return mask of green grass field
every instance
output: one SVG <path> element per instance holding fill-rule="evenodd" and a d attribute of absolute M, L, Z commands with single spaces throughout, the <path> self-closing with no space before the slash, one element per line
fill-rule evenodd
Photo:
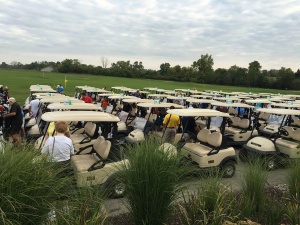
<path fill-rule="evenodd" d="M 101 88 L 106 86 L 108 91 L 113 86 L 121 86 L 140 89 L 147 87 L 154 87 L 171 90 L 176 88 L 191 89 L 195 88 L 200 91 L 207 90 L 227 91 L 229 92 L 236 91 L 251 92 L 255 93 L 264 92 L 288 94 L 300 94 L 300 91 L 277 90 L 273 89 L 266 89 L 246 87 L 226 86 L 202 84 L 186 82 L 177 82 L 156 80 L 144 79 L 136 79 L 116 77 L 101 76 L 82 74 L 72 74 L 52 73 L 36 71 L 22 70 L 0 70 L 0 85 L 7 86 L 9 87 L 9 92 L 11 96 L 16 98 L 19 103 L 23 103 L 30 93 L 29 90 L 29 86 L 33 84 L 40 84 L 53 86 L 60 83 L 64 86 L 65 75 L 68 81 L 65 89 L 66 95 L 72 96 L 75 90 L 75 86 L 82 85 L 86 85 Z"/>

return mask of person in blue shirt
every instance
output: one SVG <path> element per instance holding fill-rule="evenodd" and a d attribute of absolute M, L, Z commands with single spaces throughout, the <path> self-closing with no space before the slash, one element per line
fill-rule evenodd
<path fill-rule="evenodd" d="M 57 93 L 64 94 L 64 87 L 60 84 L 58 85 L 57 86 Z"/>
<path fill-rule="evenodd" d="M 140 98 L 140 96 L 141 98 L 140 93 L 138 89 L 135 94 L 133 96 Z"/>
<path fill-rule="evenodd" d="M 237 113 L 239 117 L 244 118 L 248 118 L 248 114 L 249 110 L 248 108 L 241 107 L 237 107 L 235 110 L 236 114 Z M 241 100 L 241 103 L 245 104 L 245 100 Z"/>

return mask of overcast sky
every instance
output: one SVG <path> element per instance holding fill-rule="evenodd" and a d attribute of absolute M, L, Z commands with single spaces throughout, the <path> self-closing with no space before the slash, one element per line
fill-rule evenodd
<path fill-rule="evenodd" d="M 233 65 L 248 67 L 249 63 L 257 60 L 261 65 L 263 69 L 279 69 L 283 67 L 288 67 L 296 71 L 300 66 L 300 0 L 109 0 L 0 0 L 0 62 L 7 62 L 18 61 L 22 63 L 29 63 L 35 61 L 61 61 L 67 58 L 79 59 L 81 63 L 96 65 L 101 65 L 101 57 L 107 58 L 110 64 L 120 60 L 133 62 L 142 61 L 145 69 L 158 69 L 162 63 L 168 62 L 172 65 L 189 66 L 205 54 L 213 55 L 214 63 L 214 69 L 221 68 L 228 68 Z"/>

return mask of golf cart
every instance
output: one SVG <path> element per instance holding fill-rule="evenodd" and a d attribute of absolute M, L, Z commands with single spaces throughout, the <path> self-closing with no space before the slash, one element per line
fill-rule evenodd
<path fill-rule="evenodd" d="M 277 132 L 271 137 L 258 136 L 251 139 L 246 143 L 240 151 L 239 156 L 241 160 L 245 161 L 251 157 L 256 157 L 264 159 L 266 163 L 266 167 L 269 171 L 275 169 L 278 164 L 284 164 L 286 159 L 300 159 L 300 150 L 299 146 L 300 136 L 300 131 L 290 126 L 291 117 L 300 115 L 300 110 L 285 109 L 275 108 L 269 109 L 265 109 L 257 109 L 257 111 L 267 113 L 271 115 L 278 115 L 283 116 Z"/>
<path fill-rule="evenodd" d="M 261 136 L 272 137 L 278 132 L 280 125 L 283 119 L 283 115 L 269 114 L 269 115 L 265 123 L 265 124 L 264 128 L 260 131 L 260 134 Z M 300 104 L 294 103 L 292 101 L 288 101 L 285 103 L 271 103 L 271 107 L 276 108 L 287 109 L 300 108 Z M 297 117 L 295 118 L 290 118 L 290 120 L 286 120 L 284 125 L 287 125 L 288 122 L 290 127 L 291 125 L 294 119 L 296 122 L 298 118 Z"/>
<path fill-rule="evenodd" d="M 171 108 L 169 107 L 173 106 L 176 108 L 184 108 L 184 106 L 171 103 L 162 103 L 161 104 L 159 100 L 153 100 L 149 102 L 138 103 L 137 105 L 138 107 L 149 108 L 147 115 L 145 116 L 143 125 L 139 128 L 132 131 L 131 131 L 125 139 L 128 143 L 134 143 L 144 141 L 146 137 L 145 133 L 148 126 L 149 124 L 150 126 L 150 131 L 152 126 L 154 126 L 157 116 L 157 115 L 152 112 L 151 108 Z M 153 131 L 152 134 L 157 136 L 161 138 L 163 136 L 163 132 L 159 132 Z"/>
<path fill-rule="evenodd" d="M 25 125 L 26 139 L 30 141 L 35 140 L 41 136 L 41 131 L 40 126 L 42 126 L 41 121 L 41 116 L 43 111 L 47 110 L 51 110 L 47 108 L 50 103 L 57 103 L 55 104 L 61 103 L 65 103 L 61 105 L 65 105 L 62 107 L 67 107 L 71 110 L 73 104 L 81 104 L 79 105 L 86 104 L 81 101 L 76 99 L 66 97 L 62 95 L 59 97 L 55 97 L 55 96 L 47 98 L 42 98 L 40 101 L 40 105 L 36 117 L 30 119 Z M 95 106 L 93 110 L 97 110 Z M 72 105 L 68 105 L 71 103 Z"/>
<path fill-rule="evenodd" d="M 133 127 L 133 121 L 136 117 L 136 116 L 140 114 L 140 113 L 136 104 L 135 107 L 134 104 L 142 103 L 143 102 L 153 102 L 153 101 L 149 99 L 133 98 L 126 98 L 122 99 L 122 101 L 123 103 L 130 104 L 132 109 L 129 113 L 122 111 L 119 113 L 120 122 L 118 122 L 118 132 L 119 136 L 121 136 L 123 135 L 124 137 L 128 135 L 128 131 L 130 131 L 132 130 L 128 128 L 131 127 Z"/>
<path fill-rule="evenodd" d="M 166 112 L 172 115 L 177 115 L 181 117 L 205 117 L 209 118 L 214 117 L 222 117 L 223 119 L 222 125 L 220 131 L 211 131 L 209 123 L 210 119 L 208 119 L 208 123 L 206 128 L 200 130 L 197 135 L 197 141 L 195 142 L 186 141 L 177 145 L 179 148 L 182 154 L 186 159 L 190 160 L 203 170 L 208 170 L 212 168 L 216 168 L 217 170 L 221 170 L 223 177 L 232 177 L 235 173 L 235 164 L 237 163 L 236 154 L 234 148 L 227 146 L 227 139 L 224 135 L 226 119 L 231 117 L 229 114 L 220 112 L 215 110 L 207 109 L 170 109 Z M 183 129 L 183 133 L 185 133 L 187 125 Z M 182 138 L 184 135 L 182 133 Z"/>
<path fill-rule="evenodd" d="M 78 187 L 81 187 L 95 185 L 101 185 L 107 188 L 111 188 L 110 193 L 112 190 L 114 196 L 119 197 L 123 196 L 125 189 L 121 187 L 116 179 L 116 173 L 120 172 L 123 166 L 126 161 L 119 158 L 110 159 L 114 137 L 106 138 L 111 131 L 111 129 L 103 130 L 101 135 L 95 141 L 91 142 L 89 146 L 85 146 L 83 150 L 90 148 L 91 150 L 86 154 L 80 154 L 78 151 L 75 155 L 71 156 L 71 165 L 75 173 L 76 182 Z M 46 122 L 45 131 L 51 122 L 63 120 L 69 122 L 79 120 L 83 120 L 96 123 L 113 123 L 116 131 L 116 123 L 119 121 L 118 118 L 108 113 L 91 111 L 58 111 L 54 112 L 48 112 L 42 115 L 42 120 Z"/>

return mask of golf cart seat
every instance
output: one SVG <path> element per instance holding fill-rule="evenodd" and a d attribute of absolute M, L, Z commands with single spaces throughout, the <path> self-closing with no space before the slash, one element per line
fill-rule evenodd
<path fill-rule="evenodd" d="M 215 132 L 211 133 L 209 132 L 207 133 L 206 142 L 204 142 L 205 136 L 201 138 L 201 141 L 198 143 L 187 143 L 184 147 L 184 149 L 188 151 L 192 158 L 195 157 L 200 156 L 200 157 L 208 155 L 213 149 L 218 148 L 221 146 L 222 142 L 222 134 L 218 132 Z"/>
<path fill-rule="evenodd" d="M 102 141 L 99 145 L 95 145 L 95 153 L 91 154 L 79 155 L 73 155 L 71 158 L 71 164 L 74 170 L 78 188 L 79 187 L 88 186 L 92 185 L 102 184 L 114 173 L 120 170 L 121 166 L 124 162 L 123 161 L 115 162 L 107 162 L 107 158 L 109 154 L 111 146 L 111 142 L 107 140 L 103 142 Z"/>
<path fill-rule="evenodd" d="M 294 119 L 293 117 L 294 122 L 291 124 L 294 126 L 300 127 L 300 119 L 295 117 Z"/>
<path fill-rule="evenodd" d="M 267 124 L 266 121 L 267 121 L 270 115 L 269 113 L 260 113 L 258 117 L 258 124 L 260 125 L 259 127 L 260 131 L 261 129 L 262 131 Z"/>
<path fill-rule="evenodd" d="M 83 133 L 79 134 L 71 134 L 71 137 L 70 137 L 74 145 L 77 144 L 81 144 L 90 142 L 93 138 L 94 139 L 98 137 L 98 132 L 97 125 L 95 123 L 91 122 L 87 122 L 84 127 L 84 129 Z"/>
<path fill-rule="evenodd" d="M 236 119 L 234 123 L 235 123 L 235 126 L 233 127 L 226 127 L 225 129 L 226 133 L 230 135 L 233 134 L 238 134 L 244 132 L 249 128 L 250 122 L 249 120 L 245 118 L 243 119 L 238 118 L 239 119 Z M 231 119 L 233 119 L 238 117 L 235 117 Z"/>
<path fill-rule="evenodd" d="M 241 119 L 238 124 L 238 128 L 228 127 L 225 128 L 227 138 L 228 136 L 229 140 L 231 140 L 237 143 L 238 142 L 242 142 L 246 141 L 252 136 L 257 136 L 258 134 L 258 132 L 255 128 L 253 131 L 249 129 L 250 122 L 249 119 L 243 118 L 245 119 Z"/>
<path fill-rule="evenodd" d="M 300 136 L 300 130 L 297 130 L 289 129 L 286 127 L 283 128 L 288 131 L 290 138 L 291 139 L 280 138 L 276 139 L 275 143 L 281 153 L 282 153 L 289 156 L 289 158 L 300 158 L 300 150 L 299 146 Z"/>
<path fill-rule="evenodd" d="M 206 144 L 210 144 L 218 146 L 219 143 L 215 144 L 215 142 L 218 142 L 217 138 L 221 136 L 221 140 L 222 142 L 222 137 L 221 133 L 216 132 L 212 133 L 207 129 L 203 129 L 198 132 L 197 139 L 200 141 L 197 143 L 187 143 L 184 145 L 184 149 L 185 149 L 189 152 L 195 155 L 202 156 L 206 155 L 210 152 L 211 148 L 211 147 Z M 209 135 L 214 134 L 211 136 Z M 215 140 L 211 139 L 214 138 Z M 210 142 L 207 141 L 209 140 Z M 220 144 L 219 147 L 221 144 L 220 142 Z"/>
<path fill-rule="evenodd" d="M 201 117 L 197 119 L 196 122 L 197 125 L 200 126 L 201 130 L 202 129 L 206 127 L 207 119 L 208 118 L 202 117 Z"/>
<path fill-rule="evenodd" d="M 79 154 L 77 153 L 71 157 L 72 164 L 74 169 L 78 172 L 89 171 L 99 168 L 103 167 L 108 156 L 110 151 L 111 146 L 111 142 L 107 140 L 100 142 L 96 142 L 94 146 L 93 144 L 93 149 L 95 152 L 91 154 Z"/>
<path fill-rule="evenodd" d="M 210 131 L 206 131 L 204 129 L 199 132 L 197 137 L 199 138 L 200 142 L 196 143 L 187 143 L 183 146 L 182 150 L 183 154 L 189 158 L 191 158 L 194 162 L 198 163 L 201 168 L 216 166 L 220 165 L 220 164 L 225 158 L 235 157 L 235 151 L 233 147 L 221 149 L 222 141 L 222 134 L 219 132 L 215 132 L 211 133 Z"/>
<path fill-rule="evenodd" d="M 231 107 L 228 108 L 228 113 L 231 115 L 237 115 L 237 111 L 236 113 L 235 108 Z"/>
<path fill-rule="evenodd" d="M 105 139 L 103 136 L 100 136 L 96 139 L 94 139 L 87 143 L 81 144 L 75 144 L 74 147 L 75 152 L 77 155 L 80 154 L 87 154 L 92 153 L 95 148 L 96 150 L 97 145 L 99 145 L 106 140 Z"/>
<path fill-rule="evenodd" d="M 155 122 L 157 118 L 157 114 L 151 114 L 147 113 L 145 117 L 145 119 L 149 121 L 150 122 Z"/>

